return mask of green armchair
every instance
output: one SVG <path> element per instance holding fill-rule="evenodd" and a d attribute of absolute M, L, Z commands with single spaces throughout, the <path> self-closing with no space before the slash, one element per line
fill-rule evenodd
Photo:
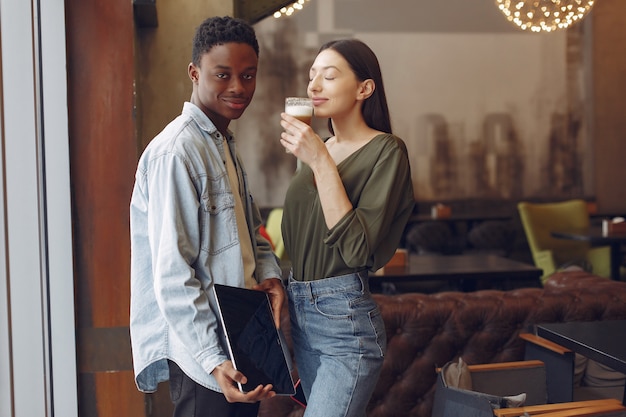
<path fill-rule="evenodd" d="M 575 199 L 561 202 L 549 203 L 538 203 L 522 202 L 518 203 L 518 209 L 527 239 L 535 265 L 543 270 L 542 282 L 563 265 L 576 264 L 590 267 L 593 274 L 605 277 L 611 277 L 611 255 L 609 246 L 597 247 L 592 247 L 586 242 L 554 238 L 550 235 L 554 231 L 574 231 L 589 228 L 590 220 L 586 202 L 579 199 Z"/>
<path fill-rule="evenodd" d="M 283 241 L 281 228 L 283 212 L 283 208 L 273 208 L 269 213 L 266 222 L 265 226 L 267 233 L 270 237 L 274 250 L 275 255 L 281 260 L 287 259 L 287 257 Z"/>

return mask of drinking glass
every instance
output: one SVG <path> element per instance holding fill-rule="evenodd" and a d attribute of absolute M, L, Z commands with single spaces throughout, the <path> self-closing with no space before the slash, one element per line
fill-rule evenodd
<path fill-rule="evenodd" d="M 285 113 L 286 113 L 310 125 L 312 120 L 313 112 L 313 106 L 311 98 L 301 97 L 287 97 L 285 100 Z"/>
<path fill-rule="evenodd" d="M 285 100 L 285 113 L 286 113 L 309 125 L 311 125 L 313 113 L 313 108 L 312 99 L 305 97 L 287 97 Z M 291 152 L 286 149 L 287 154 Z"/>

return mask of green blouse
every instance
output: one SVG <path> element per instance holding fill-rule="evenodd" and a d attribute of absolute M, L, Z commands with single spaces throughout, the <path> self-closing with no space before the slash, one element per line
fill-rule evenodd
<path fill-rule="evenodd" d="M 336 166 L 353 207 L 330 231 L 326 226 L 312 170 L 305 164 L 295 173 L 286 194 L 282 225 L 282 232 L 286 250 L 292 262 L 294 280 L 309 281 L 352 273 L 366 269 L 374 271 L 385 265 L 398 247 L 402 234 L 415 203 L 413 193 L 408 155 L 404 141 L 391 134 L 380 134 Z"/>

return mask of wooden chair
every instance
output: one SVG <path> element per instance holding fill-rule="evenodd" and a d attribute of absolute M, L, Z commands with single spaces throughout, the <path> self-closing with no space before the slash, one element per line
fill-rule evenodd
<path fill-rule="evenodd" d="M 600 400 L 594 400 L 564 403 L 540 405 L 505 409 L 494 410 L 495 417 L 527 417 L 531 416 L 552 417 L 596 416 L 608 415 L 613 416 L 626 416 L 626 408 L 616 399 L 604 399 Z"/>
<path fill-rule="evenodd" d="M 545 364 L 547 389 L 550 394 L 550 400 L 557 403 L 583 400 L 620 399 L 625 400 L 624 395 L 623 374 L 605 367 L 598 374 L 598 366 L 594 367 L 592 371 L 588 364 L 584 364 L 583 369 L 578 370 L 588 376 L 588 372 L 593 372 L 593 384 L 589 386 L 580 386 L 574 382 L 577 378 L 575 374 L 577 365 L 574 352 L 558 344 L 531 333 L 522 333 L 518 336 L 525 341 L 525 360 L 540 360 Z M 582 380 L 584 375 L 579 375 L 577 379 Z"/>
<path fill-rule="evenodd" d="M 574 383 L 574 367 L 575 365 L 574 352 L 560 345 L 530 333 L 522 333 L 518 336 L 525 341 L 525 360 L 540 360 L 546 368 L 546 385 L 547 389 L 550 394 L 550 402 L 560 403 L 574 401 L 574 395 L 573 391 Z"/>
<path fill-rule="evenodd" d="M 432 417 L 454 417 L 463 416 L 484 417 L 522 417 L 531 416 L 554 417 L 577 416 L 626 416 L 626 409 L 618 399 L 609 399 L 545 404 L 551 401 L 549 389 L 546 380 L 546 370 L 543 362 L 535 360 L 476 365 L 470 365 L 466 368 L 471 376 L 471 389 L 458 388 L 448 385 L 443 375 L 448 365 L 439 370 Z M 500 408 L 506 401 L 506 396 L 521 394 L 526 394 L 525 406 Z"/>

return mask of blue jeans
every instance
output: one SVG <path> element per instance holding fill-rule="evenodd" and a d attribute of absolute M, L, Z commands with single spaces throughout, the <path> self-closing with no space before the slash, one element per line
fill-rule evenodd
<path fill-rule="evenodd" d="M 369 291 L 367 272 L 363 272 L 307 282 L 299 282 L 290 278 L 288 288 L 289 308 L 297 369 L 307 401 L 305 417 L 364 417 L 366 407 L 378 380 L 386 349 L 386 335 L 380 311 Z"/>

